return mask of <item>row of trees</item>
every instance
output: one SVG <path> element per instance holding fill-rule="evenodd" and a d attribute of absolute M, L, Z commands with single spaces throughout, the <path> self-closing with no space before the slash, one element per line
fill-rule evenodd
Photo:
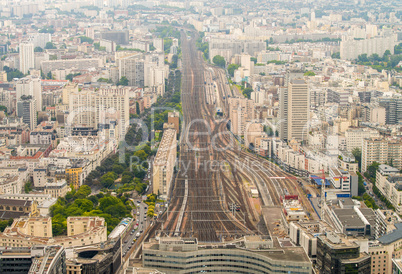
<path fill-rule="evenodd" d="M 380 72 L 384 69 L 385 69 L 389 70 L 394 69 L 398 71 L 402 71 L 402 67 L 398 67 L 398 65 L 402 60 L 402 54 L 396 54 L 392 55 L 389 50 L 385 51 L 385 52 L 382 57 L 377 54 L 373 54 L 369 56 L 366 54 L 360 54 L 356 60 L 356 64 L 370 66 Z M 399 48 L 400 46 L 402 52 L 402 43 L 397 47 L 395 52 L 400 52 Z"/>
<path fill-rule="evenodd" d="M 209 58 L 209 44 L 208 42 L 204 42 L 202 41 L 204 36 L 204 32 L 200 32 L 200 36 L 198 38 L 196 42 L 196 47 L 202 52 L 205 59 L 208 60 Z"/>

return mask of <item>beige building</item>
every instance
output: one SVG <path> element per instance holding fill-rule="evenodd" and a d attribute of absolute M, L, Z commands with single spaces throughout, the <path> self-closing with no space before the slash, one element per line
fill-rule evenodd
<path fill-rule="evenodd" d="M 254 101 L 246 98 L 229 98 L 229 118 L 231 122 L 231 130 L 233 134 L 241 136 L 245 134 L 246 126 L 247 128 L 247 123 L 255 119 L 255 111 Z"/>
<path fill-rule="evenodd" d="M 55 182 L 48 182 L 45 184 L 44 193 L 50 195 L 54 198 L 63 197 L 65 196 L 70 189 L 68 185 L 67 184 L 66 180 L 63 179 Z"/>
<path fill-rule="evenodd" d="M 387 165 L 380 165 L 380 166 L 376 174 L 376 186 L 379 190 L 392 204 L 395 208 L 397 213 L 400 214 L 402 213 L 402 175 L 399 170 L 394 168 Z"/>
<path fill-rule="evenodd" d="M 71 125 L 77 125 L 96 128 L 99 123 L 104 124 L 110 116 L 118 116 L 120 129 L 119 128 L 120 137 L 123 138 L 129 125 L 129 100 L 128 96 L 129 88 L 113 87 L 112 88 L 102 89 L 95 91 L 91 90 L 75 91 L 75 89 L 70 89 L 71 92 L 66 91 L 66 95 L 63 91 L 63 98 L 68 96 L 69 102 L 69 108 L 70 114 L 67 119 L 67 123 Z"/>
<path fill-rule="evenodd" d="M 177 133 L 179 133 L 180 117 L 180 113 L 178 112 L 169 112 L 168 115 L 168 123 L 170 124 L 174 124 L 174 127 Z"/>
<path fill-rule="evenodd" d="M 362 143 L 364 138 L 379 138 L 380 136 L 378 131 L 373 129 L 365 128 L 350 128 L 345 131 L 345 134 L 347 150 L 347 151 L 351 152 L 354 148 L 362 148 Z"/>
<path fill-rule="evenodd" d="M 168 197 L 172 180 L 173 180 L 174 168 L 176 159 L 177 149 L 177 145 L 176 130 L 172 128 L 168 128 L 164 130 L 162 139 L 160 143 L 159 148 L 155 157 L 153 165 L 153 174 L 152 172 L 153 180 L 153 193 L 160 195 L 163 197 Z"/>
<path fill-rule="evenodd" d="M 392 164 L 395 168 L 402 169 L 402 141 L 395 139 L 367 138 L 363 139 L 362 152 L 362 162 L 361 166 L 362 172 L 367 171 L 368 166 L 370 166 L 373 162 L 377 162 L 381 164 Z"/>
<path fill-rule="evenodd" d="M 69 83 L 63 87 L 62 92 L 62 101 L 63 105 L 69 105 L 70 101 L 69 98 L 71 93 L 77 93 L 78 91 L 78 84 L 76 83 Z"/>
<path fill-rule="evenodd" d="M 81 216 L 77 217 L 67 217 L 67 236 L 61 236 L 53 237 L 52 232 L 52 221 L 50 217 L 25 217 L 14 220 L 13 224 L 5 229 L 3 233 L 0 233 L 0 246 L 19 247 L 30 247 L 36 245 L 60 245 L 64 247 L 76 247 L 96 244 L 107 241 L 107 233 L 106 224 L 104 218 L 98 217 L 88 217 Z"/>
<path fill-rule="evenodd" d="M 264 137 L 268 137 L 266 133 L 263 130 L 264 128 L 262 124 L 261 123 L 257 123 L 249 122 L 251 123 L 247 123 L 244 134 L 244 139 L 246 147 L 249 148 L 250 146 L 255 147 L 256 139 L 256 138 L 264 136 Z"/>
<path fill-rule="evenodd" d="M 280 127 L 279 133 L 281 139 L 288 140 L 294 139 L 298 141 L 307 141 L 309 114 L 310 116 L 309 107 L 310 102 L 309 97 L 310 95 L 307 83 L 302 79 L 294 79 L 289 81 L 287 88 L 282 88 L 280 91 L 280 96 L 279 101 L 280 105 L 279 109 Z"/>

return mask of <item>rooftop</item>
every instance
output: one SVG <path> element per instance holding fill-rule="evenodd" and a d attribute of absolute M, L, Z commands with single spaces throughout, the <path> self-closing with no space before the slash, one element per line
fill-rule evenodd
<path fill-rule="evenodd" d="M 385 245 L 390 244 L 401 239 L 402 239 L 402 223 L 399 223 L 395 224 L 396 229 L 392 232 L 383 236 L 378 239 L 381 243 Z"/>

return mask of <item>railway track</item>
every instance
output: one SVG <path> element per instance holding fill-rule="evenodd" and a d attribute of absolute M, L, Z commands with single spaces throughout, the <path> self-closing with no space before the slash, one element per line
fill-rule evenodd
<path fill-rule="evenodd" d="M 205 67 L 200 56 L 195 47 L 193 40 L 187 40 L 186 36 L 182 36 L 183 67 L 182 104 L 185 128 L 180 149 L 181 153 L 179 170 L 170 201 L 169 209 L 165 216 L 161 234 L 168 235 L 197 237 L 199 241 L 221 241 L 223 237 L 235 238 L 241 236 L 256 233 L 254 226 L 246 224 L 253 222 L 245 221 L 241 222 L 232 215 L 227 208 L 224 199 L 224 192 L 232 188 L 232 193 L 242 193 L 240 187 L 225 180 L 221 180 L 220 172 L 213 169 L 207 164 L 218 155 L 211 148 L 211 133 L 209 129 L 213 124 L 213 114 L 212 105 L 206 104 L 207 98 L 204 87 Z M 241 199 L 242 194 L 236 194 L 236 199 Z"/>

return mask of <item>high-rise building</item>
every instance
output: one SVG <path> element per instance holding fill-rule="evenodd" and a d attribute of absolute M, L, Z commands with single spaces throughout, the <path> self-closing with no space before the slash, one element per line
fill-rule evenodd
<path fill-rule="evenodd" d="M 36 33 L 32 38 L 31 40 L 35 48 L 36 47 L 40 47 L 43 49 L 44 49 L 47 43 L 50 42 L 51 42 L 51 34 L 49 33 Z"/>
<path fill-rule="evenodd" d="M 138 53 L 131 53 L 126 55 L 120 56 L 116 56 L 116 63 L 119 69 L 119 80 L 124 76 L 129 80 L 129 86 L 144 87 L 144 60 L 142 60 L 142 54 Z"/>
<path fill-rule="evenodd" d="M 229 98 L 229 116 L 231 123 L 231 129 L 232 133 L 239 136 L 244 135 L 246 128 L 248 122 L 250 122 L 255 118 L 254 101 L 250 99 L 244 98 Z"/>
<path fill-rule="evenodd" d="M 154 38 L 153 41 L 153 46 L 155 47 L 156 51 L 163 52 L 164 52 L 164 42 L 162 38 Z"/>
<path fill-rule="evenodd" d="M 36 101 L 36 107 L 37 111 L 41 111 L 42 109 L 42 94 L 41 79 L 36 77 L 35 77 L 30 76 L 19 79 L 16 83 L 16 97 L 18 101 L 23 95 L 28 96 L 32 96 Z"/>
<path fill-rule="evenodd" d="M 280 90 L 279 102 L 280 106 L 279 112 L 280 124 L 280 129 L 279 133 L 281 139 L 288 140 L 294 139 L 298 141 L 307 140 L 309 115 L 309 103 L 310 105 L 308 85 L 302 78 L 288 79 L 288 87 Z"/>
<path fill-rule="evenodd" d="M 112 41 L 119 45 L 127 45 L 129 42 L 129 34 L 128 30 L 124 30 L 120 31 L 115 30 L 113 31 L 107 31 L 101 32 L 101 37 L 102 39 Z"/>
<path fill-rule="evenodd" d="M 25 74 L 27 74 L 30 69 L 34 68 L 34 44 L 30 43 L 21 43 L 19 47 L 19 51 L 20 71 Z"/>
<path fill-rule="evenodd" d="M 65 95 L 69 100 L 69 108 L 70 114 L 68 119 L 68 123 L 70 126 L 77 125 L 97 128 L 99 123 L 103 124 L 108 117 L 106 116 L 117 114 L 119 119 L 119 128 L 120 136 L 124 137 L 129 124 L 129 108 L 128 89 L 126 88 L 112 87 L 114 88 L 102 89 L 95 91 L 89 90 L 75 91 L 75 89 L 71 89 L 71 93 Z"/>
<path fill-rule="evenodd" d="M 368 171 L 366 170 L 373 162 L 377 162 L 381 164 L 387 163 L 399 169 L 402 169 L 402 140 L 392 140 L 376 138 L 363 138 L 362 153 L 361 168 L 362 172 Z"/>
<path fill-rule="evenodd" d="M 27 124 L 29 126 L 30 130 L 34 130 L 37 124 L 37 117 L 36 100 L 31 98 L 29 95 L 26 99 L 23 99 L 17 103 L 17 115 L 22 118 L 23 123 Z"/>
<path fill-rule="evenodd" d="M 352 152 L 352 150 L 356 148 L 360 148 L 361 149 L 364 137 L 365 138 L 379 138 L 380 136 L 379 132 L 378 131 L 374 129 L 364 128 L 350 128 L 345 131 L 345 134 L 347 150 L 347 151 Z"/>
<path fill-rule="evenodd" d="M 393 97 L 389 98 L 379 98 L 378 102 L 380 106 L 385 108 L 386 114 L 386 124 L 397 124 L 402 121 L 402 97 Z"/>

